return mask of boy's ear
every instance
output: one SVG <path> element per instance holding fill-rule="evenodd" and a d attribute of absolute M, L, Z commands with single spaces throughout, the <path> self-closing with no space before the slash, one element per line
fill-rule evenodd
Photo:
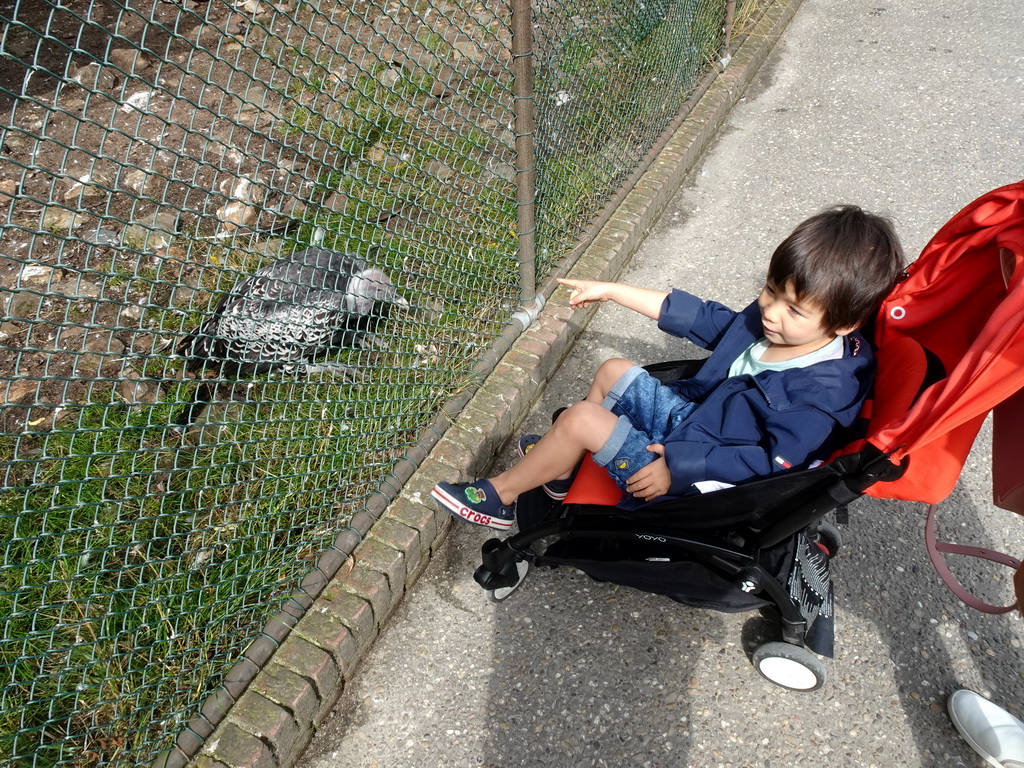
<path fill-rule="evenodd" d="M 847 327 L 835 330 L 834 332 L 836 336 L 844 336 L 848 335 L 859 328 L 856 326 Z"/>

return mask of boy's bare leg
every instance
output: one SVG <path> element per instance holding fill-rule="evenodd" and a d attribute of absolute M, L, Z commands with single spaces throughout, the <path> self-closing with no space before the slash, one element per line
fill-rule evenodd
<path fill-rule="evenodd" d="M 634 362 L 621 358 L 612 358 L 602 363 L 595 374 L 594 380 L 585 400 L 596 404 L 601 405 L 608 394 L 626 371 L 636 365 Z"/>
<path fill-rule="evenodd" d="M 604 362 L 595 373 L 594 381 L 584 401 L 601 405 L 610 391 L 626 371 L 636 364 L 631 361 L 620 358 L 613 358 Z M 579 458 L 567 469 L 553 480 L 566 480 L 571 477 L 573 471 L 579 463 Z M 536 449 L 536 445 L 530 450 L 531 454 Z M 548 479 L 543 482 L 550 482 Z"/>
<path fill-rule="evenodd" d="M 568 476 L 582 459 L 586 451 L 596 452 L 602 448 L 614 430 L 618 417 L 598 404 L 585 400 L 570 407 L 558 417 L 550 429 L 516 465 L 492 478 L 491 482 L 501 498 L 503 504 L 511 504 L 520 494 L 564 476 Z"/>

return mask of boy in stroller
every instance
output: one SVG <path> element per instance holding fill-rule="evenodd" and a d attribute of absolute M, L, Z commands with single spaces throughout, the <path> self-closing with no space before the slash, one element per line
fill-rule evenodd
<path fill-rule="evenodd" d="M 693 378 L 662 383 L 629 361 L 613 358 L 599 368 L 587 397 L 562 413 L 544 437 L 526 436 L 519 442 L 523 460 L 495 477 L 462 484 L 438 483 L 431 494 L 444 510 L 469 522 L 501 530 L 510 529 L 515 519 L 515 501 L 521 493 L 542 486 L 551 497 L 563 496 L 572 475 L 589 450 L 624 492 L 620 507 L 637 507 L 665 495 L 682 496 L 702 489 L 701 483 L 734 484 L 826 458 L 834 447 L 832 435 L 853 423 L 870 388 L 874 360 L 869 345 L 856 330 L 873 315 L 902 272 L 903 252 L 890 222 L 853 206 L 839 206 L 803 221 L 774 251 L 765 286 L 757 300 L 740 313 L 681 291 L 664 292 L 611 283 L 561 280 L 572 289 L 570 304 L 576 308 L 609 299 L 658 321 L 662 330 L 691 340 L 713 352 Z"/>

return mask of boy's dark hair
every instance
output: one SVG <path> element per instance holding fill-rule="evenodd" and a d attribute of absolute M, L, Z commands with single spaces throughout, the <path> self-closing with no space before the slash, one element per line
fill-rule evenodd
<path fill-rule="evenodd" d="M 886 295 L 891 291 L 903 269 L 904 254 L 892 224 L 887 218 L 868 213 L 853 204 L 828 209 L 805 220 L 775 249 L 768 268 L 768 281 L 781 289 L 790 284 L 798 297 L 816 302 L 823 309 L 823 324 L 830 333 L 845 328 L 857 328 L 869 321 Z"/>

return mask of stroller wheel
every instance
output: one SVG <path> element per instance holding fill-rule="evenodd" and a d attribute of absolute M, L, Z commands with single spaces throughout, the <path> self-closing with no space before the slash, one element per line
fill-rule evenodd
<path fill-rule="evenodd" d="M 824 663 L 814 654 L 805 648 L 784 642 L 769 642 L 757 648 L 753 654 L 752 661 L 759 674 L 771 682 L 791 690 L 810 691 L 816 690 L 822 686 L 826 679 L 826 671 Z"/>
<path fill-rule="evenodd" d="M 514 563 L 518 578 L 516 582 L 509 586 L 489 590 L 487 594 L 489 599 L 493 602 L 500 602 L 504 600 L 517 590 L 524 581 L 530 569 L 530 560 L 519 560 Z"/>
<path fill-rule="evenodd" d="M 827 554 L 830 559 L 836 557 L 842 546 L 842 536 L 840 530 L 833 524 L 823 519 L 819 521 L 817 528 L 817 534 L 816 538 L 818 543 L 827 550 Z"/>

